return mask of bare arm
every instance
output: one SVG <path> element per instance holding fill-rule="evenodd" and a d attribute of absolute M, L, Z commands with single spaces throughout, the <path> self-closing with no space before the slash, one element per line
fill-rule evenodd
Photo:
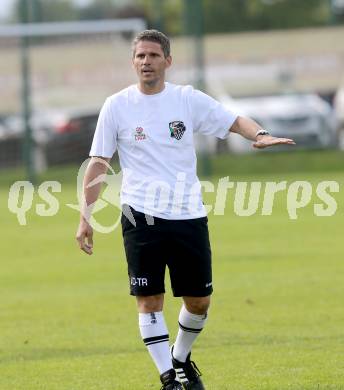
<path fill-rule="evenodd" d="M 239 116 L 235 121 L 229 130 L 240 135 L 249 140 L 254 141 L 253 147 L 258 148 L 264 148 L 275 145 L 282 144 L 294 145 L 296 143 L 292 139 L 284 138 L 280 138 L 274 137 L 270 135 L 260 135 L 256 136 L 257 131 L 261 130 L 263 128 L 258 123 L 251 119 L 246 117 Z"/>
<path fill-rule="evenodd" d="M 93 230 L 89 223 L 89 219 L 91 215 L 92 206 L 98 198 L 102 185 L 102 181 L 96 184 L 89 186 L 90 183 L 106 173 L 108 168 L 109 158 L 92 157 L 86 170 L 83 184 L 84 194 L 84 202 L 81 206 L 80 215 L 80 221 L 76 236 L 80 249 L 90 255 L 93 253 Z"/>

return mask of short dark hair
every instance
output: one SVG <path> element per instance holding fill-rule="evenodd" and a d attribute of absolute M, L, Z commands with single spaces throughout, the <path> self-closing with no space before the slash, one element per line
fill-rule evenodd
<path fill-rule="evenodd" d="M 133 55 L 134 56 L 135 54 L 136 46 L 138 42 L 143 41 L 149 41 L 159 43 L 164 54 L 165 59 L 166 58 L 171 55 L 170 54 L 170 41 L 168 37 L 160 31 L 152 29 L 153 30 L 145 30 L 139 33 L 134 39 L 132 43 Z"/>

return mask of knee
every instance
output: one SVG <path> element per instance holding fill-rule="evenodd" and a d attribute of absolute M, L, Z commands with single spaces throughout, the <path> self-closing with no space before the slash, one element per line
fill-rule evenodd
<path fill-rule="evenodd" d="M 200 314 L 198 315 L 206 314 L 210 305 L 210 296 L 206 296 L 208 297 L 183 297 L 184 301 L 184 304 L 187 310 L 188 311 L 193 314 Z"/>
<path fill-rule="evenodd" d="M 162 311 L 163 307 L 164 294 L 160 294 L 159 295 L 147 296 L 137 296 L 137 301 L 138 311 L 141 313 L 148 313 Z"/>

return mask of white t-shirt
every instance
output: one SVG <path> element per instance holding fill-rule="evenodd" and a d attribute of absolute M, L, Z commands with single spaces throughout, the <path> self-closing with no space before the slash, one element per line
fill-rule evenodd
<path fill-rule="evenodd" d="M 236 118 L 234 114 L 230 112 L 214 99 L 190 86 L 182 86 L 166 83 L 163 92 L 151 95 L 143 94 L 135 84 L 107 98 L 100 113 L 91 149 L 90 156 L 97 156 L 111 158 L 117 148 L 123 176 L 121 191 L 121 204 L 128 204 L 138 211 L 157 217 L 168 219 L 189 219 L 203 217 L 206 213 L 202 200 L 200 183 L 196 174 L 196 157 L 193 137 L 193 133 L 197 132 L 222 138 L 227 137 L 229 130 Z"/>

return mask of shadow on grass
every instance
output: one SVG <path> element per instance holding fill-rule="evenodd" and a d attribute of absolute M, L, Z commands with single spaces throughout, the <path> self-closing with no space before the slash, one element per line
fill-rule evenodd
<path fill-rule="evenodd" d="M 316 343 L 321 343 L 329 341 L 333 341 L 337 343 L 342 343 L 344 340 L 344 334 L 336 334 L 338 335 L 322 336 L 296 336 L 292 335 L 280 336 L 263 335 L 252 338 L 243 336 L 236 336 L 234 335 L 231 339 L 223 340 L 221 344 L 217 345 L 213 345 L 212 347 L 217 347 L 221 345 L 232 346 L 269 346 L 290 345 L 295 348 L 299 346 L 306 349 L 319 349 L 320 345 Z"/>
<path fill-rule="evenodd" d="M 14 351 L 6 351 L 4 350 L 0 351 L 0 366 L 6 364 L 34 361 L 54 359 L 62 359 L 69 358 L 74 359 L 93 356 L 107 356 L 111 355 L 116 356 L 123 354 L 128 355 L 144 351 L 144 348 L 134 347 L 130 348 L 126 347 L 115 348 L 97 347 L 92 348 L 41 348 L 23 349 Z"/>
<path fill-rule="evenodd" d="M 139 353 L 146 353 L 145 348 L 141 346 L 128 348 L 127 346 L 108 348 L 104 347 L 84 348 L 37 348 L 25 350 L 9 351 L 7 354 L 6 351 L 0 351 L 3 356 L 0 355 L 0 365 L 32 361 L 64 359 L 67 358 L 73 359 L 97 356 L 112 356 L 117 358 L 121 355 L 126 355 L 126 359 L 130 359 L 129 355 Z M 331 341 L 340 344 L 344 342 L 344 334 L 339 334 L 328 336 L 292 336 L 294 335 L 278 336 L 262 335 L 254 337 L 250 337 L 241 335 L 233 335 L 220 340 L 208 340 L 206 344 L 196 345 L 193 350 L 198 350 L 211 349 L 225 346 L 230 347 L 259 347 L 270 346 L 268 347 L 279 346 L 289 346 L 293 348 L 299 348 L 311 350 L 317 349 L 318 350 L 323 348 L 325 342 Z"/>

